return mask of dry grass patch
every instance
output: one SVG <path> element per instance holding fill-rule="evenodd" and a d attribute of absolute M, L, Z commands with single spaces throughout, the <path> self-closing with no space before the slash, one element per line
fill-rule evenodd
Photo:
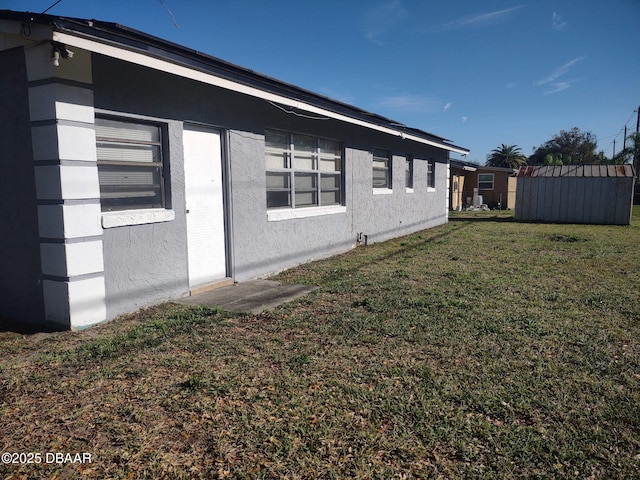
<path fill-rule="evenodd" d="M 632 478 L 640 476 L 640 298 L 640 217 L 629 227 L 518 224 L 506 214 L 458 215 L 450 224 L 281 273 L 279 280 L 318 285 L 318 289 L 301 300 L 253 317 L 165 304 L 85 332 L 29 336 L 5 333 L 0 340 L 0 403 L 2 448 L 9 452 L 92 452 L 91 464 L 0 465 L 1 478 L 381 478 Z"/>

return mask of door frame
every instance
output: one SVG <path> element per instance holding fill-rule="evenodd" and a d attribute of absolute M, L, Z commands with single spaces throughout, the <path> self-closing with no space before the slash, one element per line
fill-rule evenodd
<path fill-rule="evenodd" d="M 219 133 L 220 145 L 223 216 L 224 239 L 225 251 L 225 279 L 219 279 L 223 281 L 234 278 L 235 267 L 234 262 L 232 235 L 232 216 L 231 173 L 229 147 L 229 131 L 224 127 L 196 121 L 183 120 L 182 137 L 184 142 L 184 131 L 190 127 L 193 127 Z M 186 224 L 186 177 L 185 180 L 185 194 L 183 203 L 185 215 L 185 234 L 188 260 L 188 236 Z M 202 288 L 197 288 L 197 290 L 207 290 L 206 285 Z M 187 266 L 187 281 L 189 284 L 188 269 L 188 263 Z M 219 282 L 215 282 L 211 285 L 215 286 Z M 183 163 L 187 159 L 183 157 Z M 189 290 L 193 292 L 190 285 Z"/>

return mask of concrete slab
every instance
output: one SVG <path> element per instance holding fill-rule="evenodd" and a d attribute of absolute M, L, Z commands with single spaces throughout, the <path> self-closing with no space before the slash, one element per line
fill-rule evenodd
<path fill-rule="evenodd" d="M 311 292 L 315 288 L 304 285 L 286 285 L 279 282 L 267 280 L 253 280 L 211 290 L 178 300 L 177 303 L 194 306 L 205 305 L 211 307 L 215 306 L 231 312 L 256 314 L 296 299 Z"/>

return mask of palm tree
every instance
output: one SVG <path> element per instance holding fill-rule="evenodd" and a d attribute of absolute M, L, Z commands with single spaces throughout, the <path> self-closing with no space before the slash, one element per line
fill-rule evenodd
<path fill-rule="evenodd" d="M 516 145 L 508 145 L 502 144 L 500 148 L 494 149 L 487 158 L 486 166 L 510 168 L 516 169 L 521 166 L 526 165 L 527 159 L 525 155 L 523 155 L 521 148 Z"/>

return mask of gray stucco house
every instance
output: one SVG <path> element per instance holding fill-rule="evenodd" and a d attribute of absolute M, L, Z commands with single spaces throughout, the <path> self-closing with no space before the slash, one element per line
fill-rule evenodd
<path fill-rule="evenodd" d="M 0 299 L 0 318 L 77 330 L 152 304 L 181 297 L 224 281 L 258 278 L 301 263 L 348 250 L 365 234 L 370 242 L 381 241 L 447 222 L 449 153 L 469 153 L 445 139 L 217 59 L 116 24 L 4 10 L 0 12 L 0 169 Z"/>

